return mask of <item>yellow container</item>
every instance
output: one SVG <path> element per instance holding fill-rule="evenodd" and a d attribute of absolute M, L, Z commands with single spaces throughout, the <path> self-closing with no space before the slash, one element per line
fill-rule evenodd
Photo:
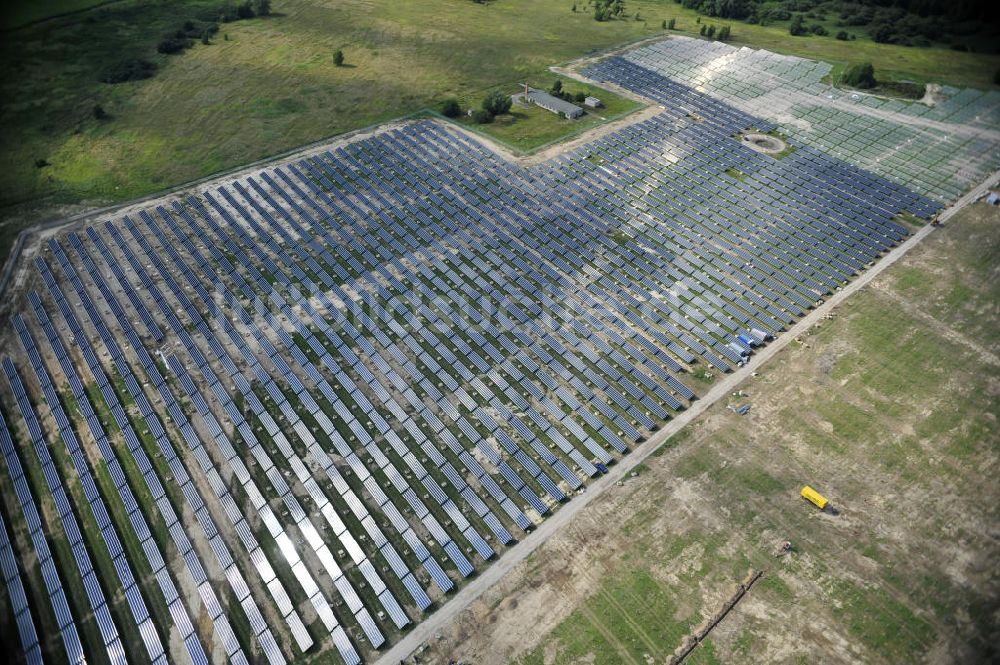
<path fill-rule="evenodd" d="M 828 503 L 828 499 L 822 495 L 810 486 L 804 486 L 801 491 L 801 496 L 821 509 L 825 509 Z"/>

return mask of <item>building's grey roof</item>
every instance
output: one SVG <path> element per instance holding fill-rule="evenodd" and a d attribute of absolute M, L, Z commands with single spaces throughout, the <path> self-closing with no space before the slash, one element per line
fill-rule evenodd
<path fill-rule="evenodd" d="M 555 112 L 572 116 L 579 115 L 583 111 L 580 107 L 540 90 L 530 88 L 529 100 L 538 105 Z"/>

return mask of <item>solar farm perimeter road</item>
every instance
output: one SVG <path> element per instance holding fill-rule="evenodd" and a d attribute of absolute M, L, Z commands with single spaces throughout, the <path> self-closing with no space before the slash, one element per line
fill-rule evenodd
<path fill-rule="evenodd" d="M 731 392 L 752 373 L 828 314 L 850 296 L 866 286 L 876 277 L 897 261 L 933 231 L 935 227 L 927 224 L 898 246 L 891 250 L 873 266 L 752 356 L 748 364 L 726 376 L 702 397 L 693 402 L 689 408 L 673 419 L 630 454 L 624 457 L 609 469 L 609 473 L 588 485 L 585 493 L 568 502 L 495 562 L 484 570 L 431 616 L 418 624 L 401 640 L 377 659 L 374 665 L 397 665 L 435 635 L 441 629 L 563 527 L 591 502 L 622 479 L 670 437 L 697 418 L 716 402 Z M 1000 171 L 996 171 L 937 216 L 942 223 L 984 194 L 992 184 L 1000 180 Z"/>

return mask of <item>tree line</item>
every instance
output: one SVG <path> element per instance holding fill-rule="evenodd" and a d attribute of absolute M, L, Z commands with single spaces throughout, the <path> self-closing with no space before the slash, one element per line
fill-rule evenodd
<path fill-rule="evenodd" d="M 977 35 L 992 35 L 1000 22 L 995 3 L 984 0 L 677 0 L 681 5 L 711 17 L 738 20 L 761 25 L 790 21 L 789 33 L 796 36 L 830 34 L 824 24 L 832 22 L 837 28 L 836 39 L 846 40 L 854 38 L 850 29 L 863 30 L 876 42 L 913 46 L 926 46 L 936 43 L 950 44 L 959 50 L 968 50 L 970 38 Z"/>

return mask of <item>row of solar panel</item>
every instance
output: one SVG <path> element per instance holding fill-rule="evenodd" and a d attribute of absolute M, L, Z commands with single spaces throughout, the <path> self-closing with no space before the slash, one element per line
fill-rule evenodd
<path fill-rule="evenodd" d="M 67 661 L 73 665 L 83 665 L 86 661 L 75 622 L 54 560 L 46 539 L 46 535 L 28 479 L 24 472 L 19 456 L 11 438 L 9 427 L 0 414 L 0 444 L 7 467 L 8 476 L 15 490 L 36 556 L 43 581 L 67 656 Z M 19 381 L 14 381 L 11 386 L 16 400 L 28 399 Z M 5 372 L 9 363 L 5 362 L 4 366 Z"/>
<path fill-rule="evenodd" d="M 119 634 L 99 583 L 82 533 L 58 471 L 51 457 L 45 437 L 36 413 L 28 397 L 19 374 L 10 357 L 4 357 L 3 368 L 16 400 L 48 488 L 49 493 L 53 499 L 66 542 L 72 552 L 78 574 L 84 585 L 89 604 L 105 647 L 109 661 L 114 665 L 123 664 L 127 662 Z M 117 552 L 112 551 L 111 555 L 121 555 L 121 547 L 115 536 L 113 542 L 118 548 Z M 91 486 L 95 497 L 97 490 Z M 102 536 L 109 538 L 103 531 Z"/>
<path fill-rule="evenodd" d="M 152 663 L 166 663 L 166 656 L 151 616 L 142 597 L 111 518 L 88 465 L 85 454 L 59 401 L 58 395 L 33 338 L 20 315 L 15 315 L 14 325 L 50 410 L 55 418 L 59 431 L 73 464 L 93 516 L 101 533 L 136 625 Z M 70 386 L 81 414 L 86 421 L 104 459 L 124 505 L 132 508 L 128 516 L 136 538 L 149 558 L 149 563 L 154 574 L 164 567 L 164 562 L 127 483 L 102 426 L 79 379 L 36 294 L 32 293 L 29 298 Z M 191 658 L 194 663 L 208 663 L 205 654 L 200 651 Z M 189 624 L 180 628 L 182 638 L 187 638 L 193 630 Z M 99 387 L 103 390 L 109 388 L 105 375 L 100 375 Z M 95 576 L 84 578 L 84 583 L 98 584 Z"/>
<path fill-rule="evenodd" d="M 16 556 L 13 550 L 2 514 L 0 514 L 0 571 L 3 575 L 4 583 L 10 603 L 9 607 L 16 623 L 25 663 L 29 665 L 40 665 L 43 661 L 38 635 L 25 592 Z"/>
<path fill-rule="evenodd" d="M 56 256 L 67 261 L 63 266 L 89 317 L 96 327 L 141 415 L 173 474 L 173 482 L 179 486 L 183 499 L 196 515 L 218 561 L 252 625 L 264 626 L 265 630 L 257 636 L 262 644 L 274 643 L 274 639 L 265 625 L 259 610 L 251 598 L 241 575 L 223 543 L 199 493 L 178 457 L 149 401 L 136 380 L 113 335 L 107 328 L 75 271 L 59 248 Z M 156 473 L 142 449 L 129 421 L 122 422 L 130 452 L 143 473 L 144 479 L 176 548 L 186 555 L 182 557 L 185 566 L 197 571 L 203 570 Z M 36 263 L 49 290 L 70 326 L 74 341 L 85 350 L 84 357 L 91 361 L 90 371 L 97 377 L 104 372 L 90 348 L 88 339 L 46 263 L 39 259 Z M 234 662 L 245 662 L 245 658 L 210 584 L 204 580 L 199 586 L 199 593 L 212 618 L 215 629 Z M 161 396 L 173 398 L 150 357 L 133 331 L 127 330 L 132 347 L 146 368 L 151 371 L 150 379 L 161 387 Z M 168 602 L 175 620 L 184 622 L 179 597 L 172 592 L 169 571 L 164 568 L 155 574 L 161 586 L 169 596 Z M 215 490 L 225 486 L 204 454 L 195 454 L 196 459 L 210 468 L 209 485 Z M 189 423 L 178 420 L 176 424 L 187 442 L 198 440 Z M 291 630 L 301 645 L 312 643 L 300 621 L 300 630 Z M 228 515 L 240 514 L 228 493 L 218 498 L 229 498 L 223 505 Z M 200 652 L 195 636 L 189 636 L 186 642 L 189 654 Z M 167 406 L 172 414 L 178 414 L 176 402 L 168 401 Z M 279 651 L 272 665 L 279 665 L 285 661 Z M 110 406 L 121 406 L 115 395 Z"/>

